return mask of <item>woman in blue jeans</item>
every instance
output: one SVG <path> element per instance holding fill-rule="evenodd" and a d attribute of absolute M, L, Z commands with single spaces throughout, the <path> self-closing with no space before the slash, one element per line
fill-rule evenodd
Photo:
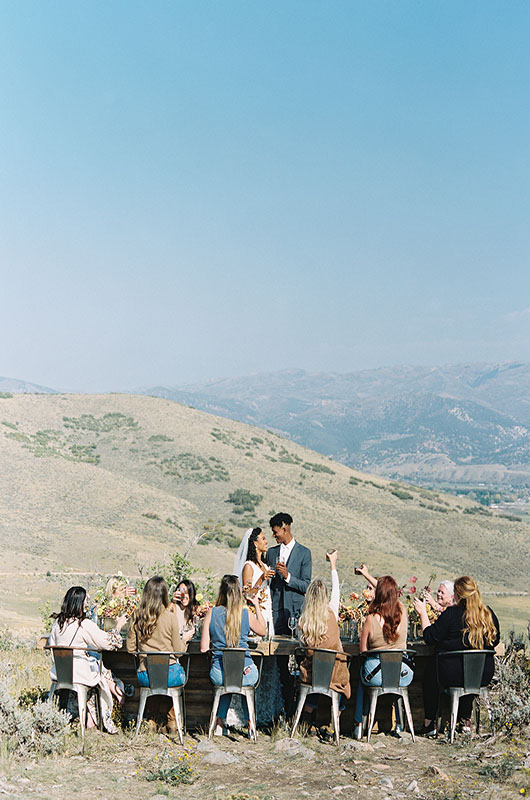
<path fill-rule="evenodd" d="M 222 579 L 215 607 L 208 611 L 203 624 L 201 639 L 201 652 L 212 650 L 212 666 L 210 672 L 210 678 L 215 685 L 224 685 L 224 676 L 222 662 L 222 650 L 227 647 L 236 647 L 247 648 L 250 630 L 263 637 L 266 633 L 266 624 L 257 598 L 249 595 L 246 600 L 254 606 L 254 613 L 249 613 L 249 609 L 245 607 L 240 583 L 237 576 L 226 574 Z M 215 735 L 223 735 L 226 731 L 226 718 L 231 700 L 231 694 L 223 694 L 219 700 L 217 723 Z M 258 680 L 258 671 L 247 649 L 245 656 L 243 679 L 243 686 L 254 686 Z M 248 710 L 245 697 L 243 700 L 243 708 L 248 725 Z"/>
<path fill-rule="evenodd" d="M 127 651 L 132 652 L 144 653 L 153 652 L 183 652 L 188 645 L 182 640 L 177 617 L 169 609 L 169 597 L 168 586 L 164 578 L 157 576 L 148 580 L 144 588 L 139 607 L 132 617 L 127 638 Z M 183 685 L 185 680 L 185 673 L 177 658 L 173 656 L 170 661 L 168 680 L 168 687 L 174 687 Z M 148 675 L 144 659 L 140 656 L 140 663 L 137 675 L 140 686 L 149 687 Z M 172 707 L 168 715 L 167 729 L 170 734 L 176 731 L 176 721 Z"/>
<path fill-rule="evenodd" d="M 391 576 L 383 576 L 377 580 L 374 598 L 369 607 L 369 612 L 361 632 L 360 643 L 360 653 L 366 653 L 372 650 L 407 650 L 408 617 L 406 609 L 400 600 L 397 584 Z M 368 656 L 363 660 L 356 698 L 354 738 L 361 739 L 364 694 L 363 686 L 382 686 L 381 664 L 378 655 L 372 657 Z M 403 660 L 400 682 L 400 686 L 408 686 L 413 678 L 413 670 Z M 399 718 L 398 725 L 402 725 Z"/>

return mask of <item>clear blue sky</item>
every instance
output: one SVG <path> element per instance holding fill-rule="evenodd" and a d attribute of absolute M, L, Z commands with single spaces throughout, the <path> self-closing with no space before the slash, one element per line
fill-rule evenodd
<path fill-rule="evenodd" d="M 0 270 L 0 374 L 73 391 L 103 391 L 162 383 L 175 385 L 210 378 L 293 367 L 340 372 L 400 363 L 422 364 L 530 359 L 530 2 L 517 2 L 419 2 L 207 1 L 0 0 Z"/>

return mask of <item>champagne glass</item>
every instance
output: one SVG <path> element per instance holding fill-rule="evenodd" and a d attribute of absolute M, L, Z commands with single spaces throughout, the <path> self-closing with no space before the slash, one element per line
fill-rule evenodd
<path fill-rule="evenodd" d="M 289 627 L 291 631 L 291 639 L 294 641 L 295 637 L 294 633 L 297 627 L 297 621 L 298 623 L 297 616 L 293 613 L 291 613 L 289 617 L 288 624 Z"/>

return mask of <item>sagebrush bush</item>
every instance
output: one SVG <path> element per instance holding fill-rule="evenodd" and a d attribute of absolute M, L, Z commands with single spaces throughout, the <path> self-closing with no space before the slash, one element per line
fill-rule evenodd
<path fill-rule="evenodd" d="M 38 700 L 35 704 L 22 707 L 16 698 L 11 695 L 10 688 L 5 681 L 0 681 L 0 738 L 7 746 L 9 751 L 21 755 L 35 754 L 40 755 L 47 755 L 61 751 L 64 744 L 64 739 L 69 727 L 69 715 L 57 709 L 54 705 Z"/>
<path fill-rule="evenodd" d="M 526 645 L 529 640 L 528 634 L 517 636 L 511 631 L 506 649 L 506 654 L 502 657 L 496 658 L 495 683 L 490 692 L 490 703 L 492 722 L 495 728 L 510 733 L 530 725 L 530 660 L 526 651 Z"/>

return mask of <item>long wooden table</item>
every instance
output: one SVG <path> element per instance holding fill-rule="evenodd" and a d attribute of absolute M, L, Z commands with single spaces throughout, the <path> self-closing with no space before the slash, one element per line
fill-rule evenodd
<path fill-rule="evenodd" d="M 213 691 L 209 676 L 210 663 L 209 656 L 200 652 L 200 642 L 191 641 L 188 648 L 190 659 L 189 678 L 185 691 L 186 717 L 188 729 L 207 728 L 213 699 Z M 125 711 L 132 719 L 136 717 L 139 699 L 139 687 L 136 676 L 135 657 L 123 650 L 105 652 L 103 658 L 104 664 L 126 683 L 135 687 L 134 696 L 127 699 Z M 415 722 L 421 723 L 423 719 L 422 680 L 426 665 L 433 652 L 423 641 L 411 643 L 410 648 L 416 650 L 416 669 L 414 679 L 409 688 L 409 694 L 412 712 Z M 355 695 L 360 667 L 359 642 L 342 642 L 344 651 L 352 656 L 350 672 L 351 680 L 351 699 L 346 702 L 346 708 L 341 717 L 341 729 L 346 733 L 352 730 Z M 261 653 L 266 658 L 291 655 L 300 643 L 285 636 L 266 641 L 258 641 L 250 644 L 250 650 Z M 378 701 L 377 719 L 381 728 L 390 729 L 392 700 L 391 696 L 384 696 Z M 319 701 L 318 723 L 330 722 L 330 700 L 322 696 Z"/>

